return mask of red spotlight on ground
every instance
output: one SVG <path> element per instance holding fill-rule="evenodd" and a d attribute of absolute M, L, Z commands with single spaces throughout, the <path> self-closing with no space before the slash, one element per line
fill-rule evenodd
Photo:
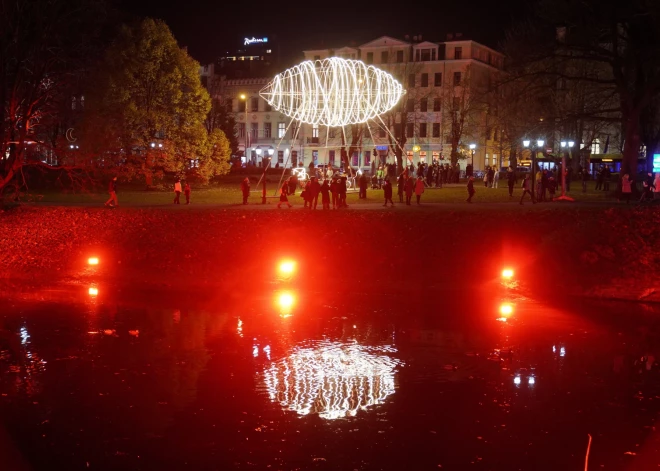
<path fill-rule="evenodd" d="M 88 260 L 88 264 L 91 265 L 98 265 L 99 263 L 99 259 L 96 257 L 90 257 Z"/>
<path fill-rule="evenodd" d="M 90 287 L 88 291 L 88 294 L 91 296 L 97 296 L 98 294 L 98 289 L 95 287 Z"/>
<path fill-rule="evenodd" d="M 502 272 L 502 278 L 509 279 L 510 279 L 514 276 L 514 272 L 513 269 L 508 268 L 504 268 Z"/>
<path fill-rule="evenodd" d="M 512 314 L 513 312 L 513 307 L 511 304 L 507 303 L 502 303 L 500 306 L 500 312 L 503 316 L 507 316 Z"/>
<path fill-rule="evenodd" d="M 296 269 L 296 264 L 294 261 L 290 260 L 284 260 L 279 263 L 278 270 L 280 274 L 281 275 L 285 277 L 289 277 L 293 275 Z"/>

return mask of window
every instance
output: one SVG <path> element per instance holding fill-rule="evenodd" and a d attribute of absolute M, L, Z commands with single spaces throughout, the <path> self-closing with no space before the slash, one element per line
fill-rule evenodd
<path fill-rule="evenodd" d="M 251 128 L 250 132 L 251 132 L 250 138 L 254 140 L 256 140 L 258 137 L 258 123 L 251 123 Z"/>
<path fill-rule="evenodd" d="M 427 137 L 427 124 L 425 123 L 420 123 L 419 126 L 419 137 L 423 138 Z"/>
<path fill-rule="evenodd" d="M 238 134 L 238 136 L 242 138 L 245 137 L 246 128 L 246 124 L 244 123 L 239 123 Z"/>
<path fill-rule="evenodd" d="M 364 154 L 364 166 L 369 166 L 371 163 L 371 151 L 365 151 Z"/>
<path fill-rule="evenodd" d="M 284 138 L 286 133 L 286 124 L 283 122 L 279 122 L 278 125 L 278 138 Z"/>
<path fill-rule="evenodd" d="M 312 137 L 314 138 L 318 138 L 319 136 L 319 129 L 318 124 L 314 124 L 312 128 Z"/>
<path fill-rule="evenodd" d="M 396 59 L 397 63 L 403 63 L 404 61 L 404 52 L 403 50 L 399 50 L 396 54 L 397 54 Z"/>
<path fill-rule="evenodd" d="M 498 130 L 496 129 L 494 130 L 493 139 L 494 141 L 498 141 Z"/>
<path fill-rule="evenodd" d="M 388 63 L 388 51 L 382 51 L 381 54 L 381 63 L 385 64 Z"/>
<path fill-rule="evenodd" d="M 298 152 L 296 151 L 291 151 L 291 160 L 293 168 L 298 166 Z"/>
<path fill-rule="evenodd" d="M 336 136 L 336 129 L 334 128 L 330 128 L 328 131 L 328 136 L 330 139 L 334 139 Z"/>
<path fill-rule="evenodd" d="M 402 127 L 401 123 L 395 123 L 394 126 L 394 132 L 396 137 L 402 137 Z"/>
<path fill-rule="evenodd" d="M 428 87 L 428 73 L 425 73 L 421 74 L 421 86 L 424 87 Z"/>
<path fill-rule="evenodd" d="M 431 50 L 429 49 L 424 49 L 422 50 L 421 51 L 421 61 L 430 61 L 431 59 Z"/>
<path fill-rule="evenodd" d="M 373 64 L 373 52 L 368 52 L 366 56 L 366 63 L 369 64 Z"/>
<path fill-rule="evenodd" d="M 428 102 L 427 98 L 424 98 L 420 100 L 420 111 L 423 112 L 427 112 L 428 110 Z"/>
<path fill-rule="evenodd" d="M 420 162 L 424 163 L 426 162 L 426 158 L 427 154 L 425 151 L 421 151 L 419 156 Z"/>
<path fill-rule="evenodd" d="M 407 123 L 406 128 L 406 135 L 409 139 L 410 138 L 414 137 L 414 123 Z"/>
<path fill-rule="evenodd" d="M 312 150 L 312 155 L 314 167 L 318 165 L 318 150 Z"/>
<path fill-rule="evenodd" d="M 333 167 L 335 166 L 335 150 L 330 150 L 329 153 L 329 165 Z"/>
<path fill-rule="evenodd" d="M 408 87 L 410 88 L 414 88 L 415 86 L 415 74 L 409 74 L 408 83 Z"/>
<path fill-rule="evenodd" d="M 460 97 L 453 97 L 453 111 L 459 111 L 460 107 Z"/>
<path fill-rule="evenodd" d="M 239 100 L 238 105 L 238 112 L 245 112 L 246 110 L 246 101 L 244 100 Z"/>
<path fill-rule="evenodd" d="M 408 151 L 406 154 L 407 158 L 407 164 L 408 164 L 412 163 L 413 159 L 413 153 L 412 151 Z"/>
<path fill-rule="evenodd" d="M 460 86 L 461 82 L 461 72 L 454 72 L 454 76 L 453 74 L 454 79 L 453 84 L 454 82 L 454 86 Z"/>
<path fill-rule="evenodd" d="M 359 164 L 359 156 L 358 151 L 354 151 L 352 155 L 352 165 L 354 166 L 358 166 Z"/>
<path fill-rule="evenodd" d="M 315 55 L 314 57 L 314 61 L 319 61 L 320 59 L 320 55 Z"/>
<path fill-rule="evenodd" d="M 280 150 L 278 150 L 278 161 L 277 159 L 278 164 L 283 164 L 284 162 L 284 151 Z"/>
<path fill-rule="evenodd" d="M 440 123 L 433 123 L 432 128 L 432 137 L 435 138 L 439 138 L 440 136 Z"/>
<path fill-rule="evenodd" d="M 438 87 L 442 86 L 442 73 L 435 73 L 434 76 L 434 86 Z"/>
<path fill-rule="evenodd" d="M 462 47 L 455 47 L 454 52 L 454 58 L 455 60 L 459 60 L 462 59 Z"/>
<path fill-rule="evenodd" d="M 271 138 L 272 128 L 272 123 L 268 122 L 264 123 L 264 137 L 267 138 Z"/>
<path fill-rule="evenodd" d="M 492 129 L 490 127 L 486 127 L 485 132 L 485 140 L 487 140 L 487 141 L 491 139 Z"/>
<path fill-rule="evenodd" d="M 433 161 L 438 161 L 440 156 L 440 153 L 436 151 L 433 151 L 432 153 L 432 157 Z"/>
<path fill-rule="evenodd" d="M 409 112 L 414 112 L 414 100 L 412 99 L 408 99 L 406 103 L 406 111 Z"/>
<path fill-rule="evenodd" d="M 266 101 L 265 100 L 264 111 L 268 112 L 272 111 L 272 106 Z"/>
<path fill-rule="evenodd" d="M 386 130 L 382 127 L 380 127 L 378 132 L 378 136 L 381 138 L 385 138 L 386 136 Z"/>
<path fill-rule="evenodd" d="M 433 101 L 433 111 L 436 112 L 440 112 L 441 110 L 441 102 L 440 98 L 435 97 Z"/>
<path fill-rule="evenodd" d="M 591 148 L 591 154 L 600 154 L 600 141 L 599 139 L 595 139 L 592 141 Z"/>
<path fill-rule="evenodd" d="M 251 110 L 252 112 L 256 112 L 259 111 L 259 106 L 258 108 L 259 101 L 258 97 L 253 97 L 251 100 Z"/>

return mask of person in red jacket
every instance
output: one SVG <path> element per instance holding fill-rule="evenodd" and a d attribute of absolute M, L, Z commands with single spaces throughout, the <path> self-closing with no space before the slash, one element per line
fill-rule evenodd
<path fill-rule="evenodd" d="M 105 203 L 105 206 L 108 206 L 113 207 L 118 206 L 118 202 L 116 193 L 117 189 L 117 178 L 116 176 L 110 181 L 109 185 L 108 190 L 110 197 Z"/>

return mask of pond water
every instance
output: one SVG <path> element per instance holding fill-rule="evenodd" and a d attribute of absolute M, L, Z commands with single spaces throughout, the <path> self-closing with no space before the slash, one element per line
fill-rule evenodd
<path fill-rule="evenodd" d="M 130 292 L 101 284 L 32 289 L 0 301 L 0 418 L 0 449 L 27 469 L 176 470 L 274 469 L 411 470 L 437 469 L 542 470 L 583 470 L 590 435 L 589 469 L 658 469 L 658 442 L 654 425 L 660 406 L 660 378 L 655 360 L 660 354 L 660 317 L 652 309 L 633 305 L 573 301 L 559 308 L 509 293 L 502 285 L 451 291 L 414 289 L 408 294 L 340 294 L 274 284 L 258 293 L 222 293 Z"/>

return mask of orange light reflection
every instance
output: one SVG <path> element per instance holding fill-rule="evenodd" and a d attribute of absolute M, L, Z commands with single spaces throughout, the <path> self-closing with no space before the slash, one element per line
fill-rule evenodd
<path fill-rule="evenodd" d="M 284 260 L 280 262 L 278 269 L 280 274 L 283 276 L 289 277 L 292 276 L 296 269 L 296 264 L 294 261 L 290 260 Z"/>
<path fill-rule="evenodd" d="M 508 268 L 507 268 L 502 271 L 502 277 L 506 279 L 510 279 L 514 276 L 514 272 L 512 269 Z"/>
<path fill-rule="evenodd" d="M 280 313 L 281 317 L 290 317 L 292 309 L 296 303 L 296 295 L 289 291 L 283 291 L 276 294 L 276 303 Z"/>
<path fill-rule="evenodd" d="M 88 291 L 89 295 L 92 296 L 97 296 L 98 294 L 98 289 L 95 287 L 90 287 Z"/>
<path fill-rule="evenodd" d="M 513 312 L 513 307 L 510 303 L 504 303 L 500 305 L 500 313 L 504 316 L 508 316 L 512 314 Z"/>
<path fill-rule="evenodd" d="M 91 265 L 98 265 L 99 263 L 99 259 L 96 257 L 90 257 L 88 260 L 88 264 Z"/>

